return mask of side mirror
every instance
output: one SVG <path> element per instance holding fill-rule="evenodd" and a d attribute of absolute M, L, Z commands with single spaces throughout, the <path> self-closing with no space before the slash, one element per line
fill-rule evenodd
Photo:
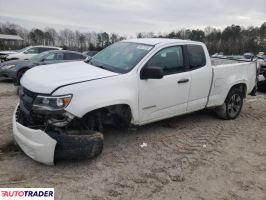
<path fill-rule="evenodd" d="M 150 66 L 152 67 L 143 67 L 140 73 L 140 79 L 162 79 L 164 75 L 164 73 L 162 69 L 162 68 L 154 66 L 155 67 Z"/>

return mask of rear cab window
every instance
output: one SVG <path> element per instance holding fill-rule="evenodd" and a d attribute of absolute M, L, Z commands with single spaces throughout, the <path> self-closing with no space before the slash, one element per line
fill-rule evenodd
<path fill-rule="evenodd" d="M 203 47 L 200 45 L 187 45 L 187 49 L 189 62 L 189 66 L 191 70 L 200 68 L 206 65 L 206 56 Z"/>

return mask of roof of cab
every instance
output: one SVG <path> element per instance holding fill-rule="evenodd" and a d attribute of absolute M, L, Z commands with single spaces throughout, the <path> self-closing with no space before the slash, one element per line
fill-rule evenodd
<path fill-rule="evenodd" d="M 141 44 L 154 45 L 160 44 L 160 45 L 164 44 L 177 43 L 185 43 L 183 42 L 190 43 L 199 43 L 199 42 L 188 40 L 175 39 L 161 38 L 137 38 L 135 39 L 130 39 L 122 41 L 124 42 L 141 43 Z"/>

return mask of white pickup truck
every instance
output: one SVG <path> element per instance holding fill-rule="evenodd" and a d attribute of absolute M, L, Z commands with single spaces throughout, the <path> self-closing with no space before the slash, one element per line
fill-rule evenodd
<path fill-rule="evenodd" d="M 141 125 L 207 108 L 213 108 L 219 117 L 228 120 L 237 118 L 241 111 L 244 98 L 256 88 L 256 81 L 257 77 L 256 64 L 251 62 L 245 62 L 229 64 L 212 65 L 207 48 L 203 43 L 190 41 L 171 39 L 132 39 L 116 43 L 103 50 L 87 61 L 73 62 L 36 67 L 27 71 L 22 78 L 19 92 L 20 100 L 13 117 L 13 134 L 16 142 L 28 156 L 37 161 L 47 164 L 53 164 L 55 160 L 66 159 L 84 158 L 94 156 L 101 153 L 103 137 L 94 137 L 93 131 L 102 132 L 106 124 L 121 125 Z"/>

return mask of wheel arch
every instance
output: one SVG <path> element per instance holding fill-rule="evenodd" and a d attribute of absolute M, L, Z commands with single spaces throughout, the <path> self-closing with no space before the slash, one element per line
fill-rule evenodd
<path fill-rule="evenodd" d="M 238 89 L 242 92 L 243 96 L 243 98 L 246 98 L 247 94 L 247 84 L 245 82 L 241 82 L 236 84 L 235 84 L 231 86 L 232 87 L 228 90 L 227 97 L 229 93 L 232 89 Z"/>
<path fill-rule="evenodd" d="M 134 123 L 134 121 L 136 118 L 136 113 L 135 115 L 133 107 L 130 104 L 126 103 L 110 103 L 108 104 L 103 105 L 96 107 L 94 107 L 94 109 L 88 111 L 83 114 L 80 118 L 82 118 L 88 114 L 93 112 L 102 110 L 109 109 L 113 107 L 123 107 L 128 108 L 131 116 L 131 123 Z"/>

